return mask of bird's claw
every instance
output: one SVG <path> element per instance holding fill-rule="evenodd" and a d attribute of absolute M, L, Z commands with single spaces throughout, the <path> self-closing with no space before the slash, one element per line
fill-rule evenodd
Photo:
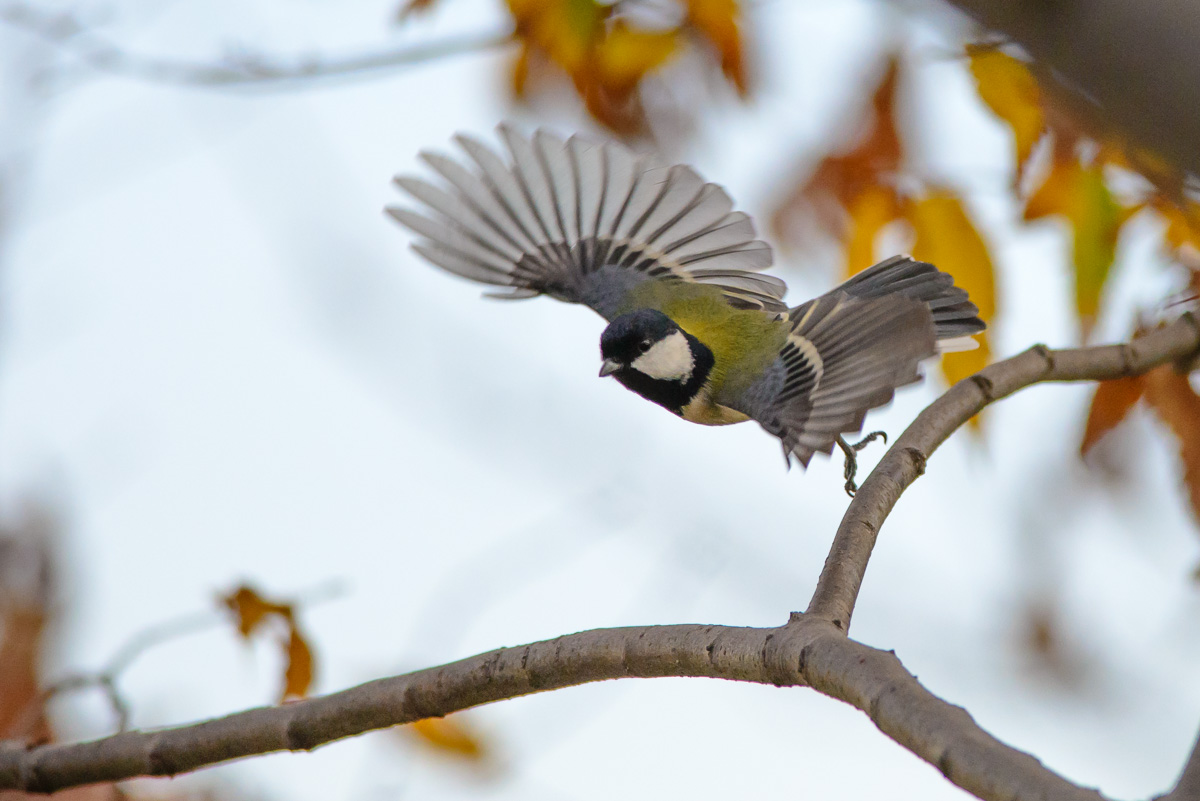
<path fill-rule="evenodd" d="M 853 499 L 858 489 L 855 479 L 857 471 L 857 453 L 875 440 L 881 438 L 886 445 L 887 436 L 885 431 L 874 431 L 856 443 L 850 444 L 841 436 L 837 437 L 836 442 L 843 452 L 845 456 L 844 477 L 846 481 L 844 487 L 847 494 Z"/>

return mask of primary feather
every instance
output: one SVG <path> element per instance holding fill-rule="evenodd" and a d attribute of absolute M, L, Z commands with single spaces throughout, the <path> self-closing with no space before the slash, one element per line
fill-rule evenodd
<path fill-rule="evenodd" d="M 445 156 L 427 153 L 422 158 L 450 185 L 445 189 L 418 178 L 399 176 L 396 185 L 424 206 L 424 213 L 394 207 L 387 210 L 399 222 L 423 238 L 414 248 L 443 269 L 473 280 L 513 288 L 515 298 L 544 294 L 588 305 L 611 320 L 633 286 L 648 280 L 700 283 L 716 287 L 732 306 L 781 313 L 786 309 L 781 300 L 787 285 L 777 278 L 755 274 L 773 263 L 769 245 L 756 239 L 749 217 L 733 210 L 729 195 L 685 166 L 665 167 L 652 156 L 639 156 L 616 142 L 595 142 L 576 135 L 564 141 L 542 130 L 527 139 L 507 126 L 499 127 L 510 161 L 479 142 L 462 134 L 455 139 L 475 165 L 473 170 Z"/>

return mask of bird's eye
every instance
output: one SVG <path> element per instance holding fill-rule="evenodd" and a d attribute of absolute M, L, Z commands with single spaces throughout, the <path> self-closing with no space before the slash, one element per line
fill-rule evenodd
<path fill-rule="evenodd" d="M 640 353 L 645 353 L 652 347 L 652 343 L 649 341 L 643 341 L 638 344 L 638 349 Z"/>

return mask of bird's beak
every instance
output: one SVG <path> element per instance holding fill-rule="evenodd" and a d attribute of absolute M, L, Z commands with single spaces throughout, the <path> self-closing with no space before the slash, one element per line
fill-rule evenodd
<path fill-rule="evenodd" d="M 606 377 L 619 370 L 624 366 L 618 361 L 607 357 L 603 362 L 599 372 L 599 377 Z"/>

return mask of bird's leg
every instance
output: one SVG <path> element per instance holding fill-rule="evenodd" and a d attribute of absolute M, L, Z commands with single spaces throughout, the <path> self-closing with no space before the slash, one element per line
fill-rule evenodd
<path fill-rule="evenodd" d="M 857 472 L 857 452 L 878 438 L 882 438 L 885 444 L 888 438 L 884 431 L 874 431 L 856 443 L 850 444 L 841 436 L 836 437 L 836 442 L 843 452 L 845 456 L 844 478 L 846 479 L 845 490 L 850 497 L 855 497 L 858 487 L 854 479 Z"/>

